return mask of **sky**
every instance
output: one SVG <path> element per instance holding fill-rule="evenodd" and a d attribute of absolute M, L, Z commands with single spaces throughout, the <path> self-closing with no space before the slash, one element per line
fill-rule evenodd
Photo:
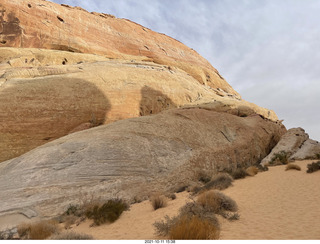
<path fill-rule="evenodd" d="M 158 32 L 164 33 L 180 41 L 189 47 L 194 49 L 211 63 L 234 89 L 239 92 L 243 99 L 263 107 L 274 110 L 287 129 L 298 127 L 304 128 L 311 138 L 320 141 L 320 30 L 320 0 L 177 0 L 53 0 L 53 2 L 67 4 L 73 6 L 79 6 L 90 11 L 102 12 L 114 15 L 119 18 L 126 18 Z"/>

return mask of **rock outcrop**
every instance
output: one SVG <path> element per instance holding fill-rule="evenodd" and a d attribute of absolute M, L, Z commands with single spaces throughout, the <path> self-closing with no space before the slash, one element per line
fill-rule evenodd
<path fill-rule="evenodd" d="M 67 5 L 60 5 L 42 0 L 2 0 L 0 4 L 0 47 L 37 48 L 42 48 L 54 50 L 59 50 L 82 53 L 88 53 L 102 55 L 109 58 L 127 60 L 148 61 L 163 65 L 172 66 L 183 70 L 194 78 L 200 83 L 216 89 L 218 88 L 227 93 L 239 97 L 239 95 L 219 74 L 217 70 L 212 67 L 210 63 L 195 51 L 176 40 L 163 34 L 155 32 L 129 20 L 116 18 L 110 14 L 90 13 L 85 10 L 78 7 L 71 7 Z"/>
<path fill-rule="evenodd" d="M 278 144 L 274 147 L 269 155 L 261 161 L 261 165 L 266 165 L 270 163 L 276 155 L 281 153 L 287 157 L 289 161 L 299 160 L 312 159 L 320 159 L 320 143 L 314 140 L 310 139 L 308 134 L 306 133 L 304 129 L 300 128 L 292 128 L 287 131 L 282 137 Z"/>
<path fill-rule="evenodd" d="M 217 95 L 214 89 L 207 86 L 202 85 L 181 69 L 142 61 L 111 60 L 101 56 L 50 50 L 6 48 L 1 48 L 0 57 L 0 147 L 7 150 L 0 150 L 0 162 L 20 155 L 47 142 L 58 138 L 73 132 L 124 119 L 157 113 L 167 109 L 186 105 L 193 106 L 201 103 L 203 108 L 245 116 L 252 114 L 259 114 L 268 119 L 276 121 L 277 117 L 273 111 L 265 109 L 245 101 L 231 98 L 226 94 Z"/>
<path fill-rule="evenodd" d="M 0 199 L 7 199 L 0 204 L 0 215 L 23 213 L 29 211 L 35 212 L 40 216 L 52 216 L 63 212 L 71 203 L 76 204 L 88 194 L 94 194 L 103 198 L 118 197 L 126 199 L 146 196 L 154 191 L 173 191 L 196 180 L 198 171 L 203 169 L 217 172 L 241 166 L 248 166 L 257 163 L 269 153 L 279 140 L 285 129 L 281 124 L 264 119 L 258 115 L 252 115 L 245 117 L 194 107 L 167 110 L 156 115 L 146 116 L 123 120 L 72 134 L 48 143 L 14 159 L 4 162 L 0 164 Z"/>
<path fill-rule="evenodd" d="M 6 149 L 0 151 L 0 162 L 19 156 L 47 142 L 61 137 L 70 133 L 123 119 L 157 113 L 170 108 L 185 106 L 200 106 L 207 109 L 245 116 L 257 114 L 273 121 L 279 120 L 274 112 L 243 100 L 207 61 L 194 51 L 181 43 L 165 35 L 154 32 L 128 20 L 118 19 L 106 14 L 89 13 L 83 9 L 60 5 L 41 0 L 30 1 L 20 0 L 4 0 L 0 4 L 0 147 Z"/>

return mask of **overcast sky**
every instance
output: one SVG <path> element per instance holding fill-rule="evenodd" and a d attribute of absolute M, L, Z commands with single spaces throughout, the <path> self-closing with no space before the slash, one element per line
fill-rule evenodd
<path fill-rule="evenodd" d="M 209 61 L 243 98 L 258 105 L 275 111 L 280 119 L 284 119 L 284 123 L 288 129 L 294 127 L 303 127 L 311 138 L 320 141 L 320 25 L 320 0 L 159 0 L 54 0 L 54 2 L 83 7 L 87 10 L 112 14 L 119 18 L 126 18 L 131 20 L 158 32 L 164 33 L 182 42 L 195 50 Z"/>

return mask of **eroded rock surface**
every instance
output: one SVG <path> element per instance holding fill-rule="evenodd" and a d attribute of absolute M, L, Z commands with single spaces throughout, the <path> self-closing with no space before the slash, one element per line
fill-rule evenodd
<path fill-rule="evenodd" d="M 190 181 L 196 181 L 198 170 L 211 170 L 218 172 L 228 168 L 234 168 L 238 166 L 248 166 L 257 163 L 269 153 L 279 140 L 285 129 L 282 125 L 265 119 L 258 115 L 241 117 L 223 112 L 217 112 L 199 108 L 185 108 L 165 111 L 156 115 L 147 116 L 119 121 L 72 134 L 48 143 L 29 152 L 19 157 L 0 164 L 0 199 L 6 199 L 0 206 L 0 214 L 13 214 L 30 209 L 40 216 L 51 216 L 64 212 L 70 203 L 76 204 L 85 197 L 91 194 L 104 198 L 117 197 L 128 199 L 146 196 L 154 191 L 173 191 L 182 186 L 188 185 Z"/>
<path fill-rule="evenodd" d="M 304 129 L 300 128 L 292 128 L 287 131 L 278 143 L 267 157 L 262 160 L 261 164 L 264 165 L 271 163 L 276 154 L 282 153 L 286 155 L 289 161 L 309 159 L 316 159 L 320 158 L 320 143 L 314 140 L 310 139 L 308 134 L 306 133 Z"/>
<path fill-rule="evenodd" d="M 0 35 L 0 47 L 41 48 L 74 52 L 97 54 L 112 58 L 129 60 L 134 59 L 141 61 L 143 60 L 174 67 L 183 70 L 194 78 L 200 83 L 216 89 L 218 88 L 227 93 L 239 97 L 239 95 L 220 75 L 216 69 L 212 67 L 210 63 L 195 51 L 176 40 L 163 34 L 155 32 L 129 20 L 116 18 L 110 14 L 90 13 L 85 10 L 78 7 L 72 7 L 65 5 L 61 5 L 42 0 L 2 0 L 0 4 Z"/>
<path fill-rule="evenodd" d="M 6 149 L 0 151 L 0 162 L 18 156 L 47 142 L 74 132 L 124 119 L 158 113 L 167 109 L 184 106 L 200 106 L 205 109 L 245 116 L 256 114 L 273 121 L 279 120 L 274 112 L 243 100 L 207 61 L 193 50 L 176 40 L 163 34 L 158 33 L 125 19 L 119 19 L 107 14 L 90 13 L 80 8 L 57 4 L 42 0 L 27 1 L 23 0 L 3 0 L 0 5 L 0 147 Z"/>
<path fill-rule="evenodd" d="M 242 100 L 235 99 L 226 95 L 217 95 L 214 89 L 200 84 L 183 70 L 149 62 L 120 60 L 111 60 L 101 56 L 50 50 L 6 48 L 1 48 L 0 57 L 0 147 L 7 150 L 0 150 L 0 162 L 20 155 L 47 142 L 61 137 L 70 133 L 123 119 L 142 116 L 157 113 L 164 110 L 185 105 L 201 104 L 217 111 L 224 111 L 245 116 L 256 113 L 260 114 L 266 118 L 276 121 L 277 117 L 274 112 Z"/>

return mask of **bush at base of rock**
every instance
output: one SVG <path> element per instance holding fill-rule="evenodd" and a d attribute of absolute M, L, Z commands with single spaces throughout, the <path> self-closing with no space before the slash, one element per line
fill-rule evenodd
<path fill-rule="evenodd" d="M 312 162 L 312 163 L 307 165 L 307 173 L 312 173 L 316 171 L 320 170 L 320 161 L 316 161 L 318 162 Z"/>
<path fill-rule="evenodd" d="M 97 204 L 95 205 L 91 208 L 86 210 L 86 215 L 89 219 L 93 219 L 95 225 L 100 225 L 105 223 L 108 222 L 112 223 L 118 219 L 122 213 L 124 211 L 129 209 L 129 205 L 122 200 L 120 199 L 112 199 L 101 205 Z"/>

